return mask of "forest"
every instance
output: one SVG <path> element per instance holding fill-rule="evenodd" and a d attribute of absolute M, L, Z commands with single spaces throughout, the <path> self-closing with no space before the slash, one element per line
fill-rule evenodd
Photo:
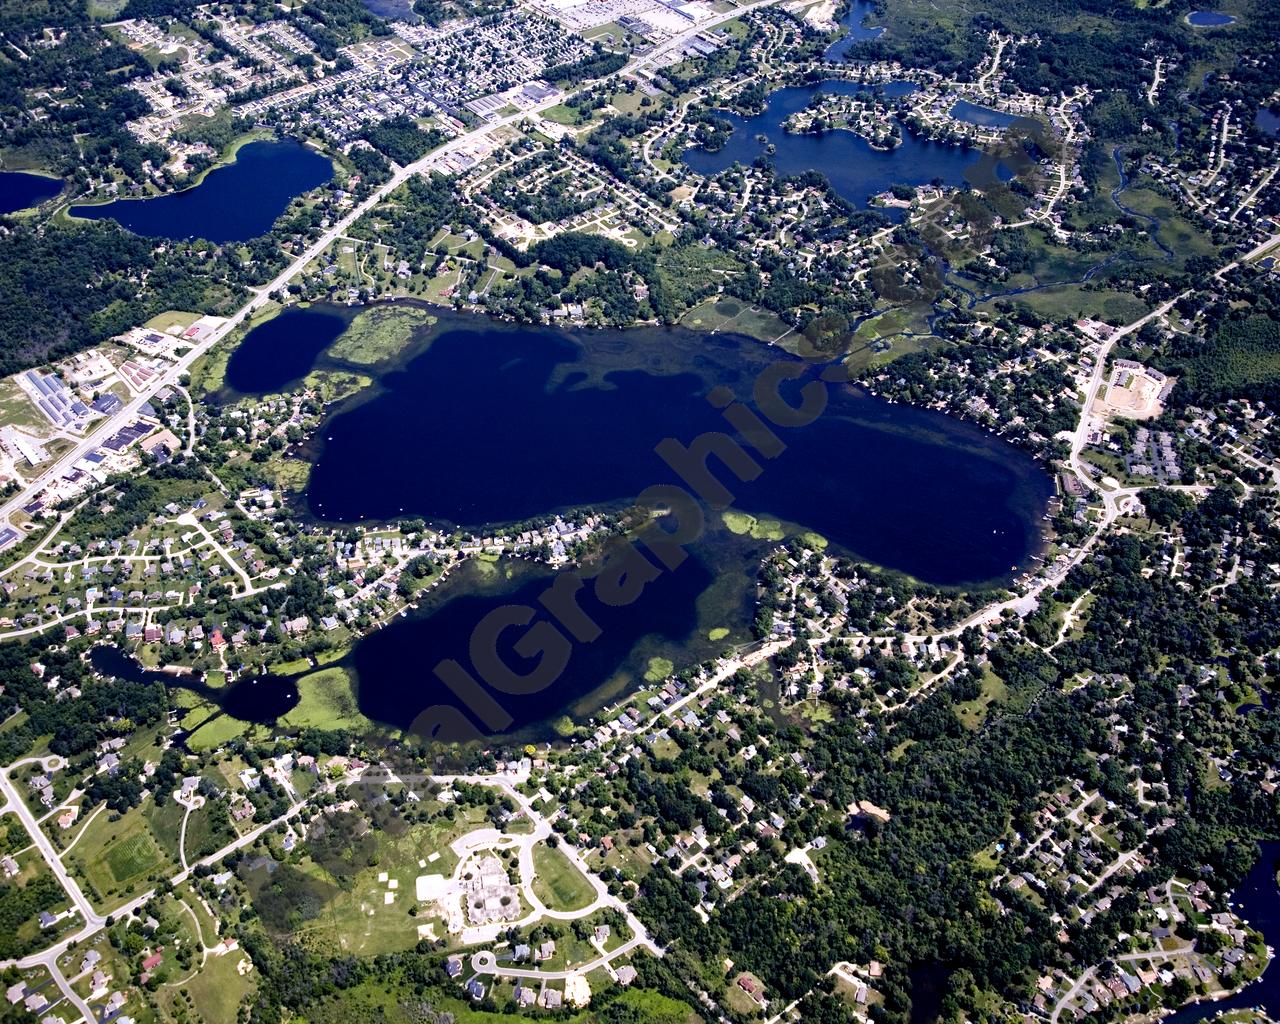
<path fill-rule="evenodd" d="M 84 181 L 89 174 L 115 167 L 135 182 L 143 176 L 143 161 L 164 159 L 163 148 L 138 142 L 125 128 L 125 122 L 148 111 L 146 100 L 126 87 L 131 79 L 150 72 L 150 66 L 89 24 L 84 5 L 67 0 L 48 0 L 40 4 L 10 3 L 0 5 L 0 36 L 23 49 L 27 59 L 0 61 L 0 148 L 23 152 L 28 159 L 67 178 Z M 47 108 L 31 104 L 30 96 L 42 93 L 60 94 L 65 89 L 72 99 Z M 36 44 L 46 25 L 62 29 L 65 34 L 56 48 Z"/>
<path fill-rule="evenodd" d="M 0 237 L 0 374 L 9 374 L 74 352 L 146 322 L 154 315 L 173 308 L 214 313 L 243 292 L 233 279 L 236 272 L 223 257 L 207 258 L 213 247 L 198 243 L 170 246 L 158 253 L 154 242 L 127 232 L 110 222 L 100 221 L 44 231 L 28 225 L 16 225 Z"/>
<path fill-rule="evenodd" d="M 1167 352 L 1163 363 L 1180 376 L 1178 386 L 1189 402 L 1206 406 L 1231 398 L 1273 401 L 1280 397 L 1280 321 L 1272 314 L 1251 310 L 1245 315 L 1233 315 L 1226 318 L 1210 336 L 1203 338 L 1179 336 Z"/>
<path fill-rule="evenodd" d="M 396 163 L 404 166 L 412 163 L 443 142 L 446 137 L 436 129 L 422 130 L 408 115 L 400 115 L 381 122 L 366 129 L 362 137 Z"/>
<path fill-rule="evenodd" d="M 12 882 L 0 884 L 0 957 L 10 958 L 23 955 L 39 943 L 20 937 L 20 928 L 43 911 L 49 910 L 66 901 L 65 893 L 56 879 L 46 871 L 27 883 L 20 885 Z"/>

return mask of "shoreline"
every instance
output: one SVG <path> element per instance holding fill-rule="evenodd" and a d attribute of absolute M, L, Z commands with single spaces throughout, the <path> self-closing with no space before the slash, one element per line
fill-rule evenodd
<path fill-rule="evenodd" d="M 66 201 L 54 214 L 72 222 L 99 220 L 104 218 L 79 216 L 71 211 L 75 208 L 97 208 L 119 203 L 140 202 L 178 196 L 200 187 L 213 172 L 231 167 L 237 162 L 239 151 L 249 145 L 257 143 L 282 143 L 293 142 L 328 160 L 336 173 L 337 165 L 334 157 L 311 143 L 291 136 L 277 136 L 273 133 L 260 133 L 256 130 L 233 140 L 214 163 L 198 172 L 196 176 L 180 188 L 151 194 L 130 196 L 72 198 Z M 121 229 L 137 234 L 122 225 Z"/>

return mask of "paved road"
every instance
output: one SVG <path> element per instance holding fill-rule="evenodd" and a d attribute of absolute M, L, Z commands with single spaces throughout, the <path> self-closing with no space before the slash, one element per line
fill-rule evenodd
<path fill-rule="evenodd" d="M 1087 389 L 1077 425 L 1072 437 L 1069 467 L 1086 488 L 1098 494 L 1103 504 L 1102 515 L 1095 528 L 1057 573 L 1043 576 L 1017 596 L 985 606 L 952 627 L 927 634 L 908 634 L 902 638 L 911 643 L 921 643 L 957 637 L 970 627 L 993 623 L 1008 609 L 1025 616 L 1036 608 L 1041 594 L 1057 586 L 1070 570 L 1081 563 L 1114 522 L 1126 512 L 1143 487 L 1103 488 L 1086 472 L 1080 458 L 1087 438 L 1090 411 L 1101 385 L 1107 360 L 1116 342 L 1166 313 L 1182 298 L 1193 293 L 1192 289 L 1163 304 L 1131 323 L 1120 328 L 1100 349 Z M 1212 279 L 1217 280 L 1240 265 L 1254 260 L 1269 250 L 1280 245 L 1280 231 L 1215 272 Z M 1206 489 L 1200 485 L 1175 486 L 1169 489 L 1202 492 Z M 855 641 L 860 639 L 872 642 L 883 637 L 847 637 Z"/>
<path fill-rule="evenodd" d="M 492 846 L 500 839 L 503 846 L 519 846 L 519 870 L 521 894 L 532 909 L 522 920 L 465 928 L 461 940 L 468 945 L 495 940 L 501 932 L 547 919 L 566 921 L 580 919 L 608 906 L 623 914 L 634 937 L 633 944 L 642 946 L 658 957 L 663 951 L 649 937 L 643 924 L 623 901 L 609 892 L 607 886 L 588 866 L 580 851 L 561 835 L 557 848 L 590 884 L 596 895 L 590 904 L 573 912 L 548 909 L 531 887 L 536 874 L 533 858 L 535 844 L 546 840 L 553 832 L 551 820 L 537 809 L 530 798 L 516 788 L 519 777 L 481 775 L 430 776 L 430 781 L 440 784 L 462 782 L 499 788 L 528 816 L 535 828 L 531 834 L 516 835 L 487 830 L 469 833 L 455 843 L 455 853 Z M 610 959 L 621 954 L 615 951 L 603 959 Z M 399 781 L 406 782 L 409 777 L 399 777 Z"/>
<path fill-rule="evenodd" d="M 645 940 L 637 936 L 615 949 L 577 967 L 553 971 L 517 968 L 497 965 L 495 953 L 487 950 L 475 953 L 471 959 L 472 969 L 477 973 L 504 977 L 538 981 L 546 981 L 565 980 L 571 977 L 585 975 L 601 967 L 607 968 L 613 960 L 625 956 L 645 944 Z"/>
<path fill-rule="evenodd" d="M 1080 456 L 1086 444 L 1091 411 L 1104 378 L 1107 361 L 1117 342 L 1151 322 L 1162 317 L 1180 300 L 1194 293 L 1198 289 L 1189 289 L 1131 323 L 1118 329 L 1101 347 L 1085 394 L 1085 399 L 1078 424 L 1072 438 L 1069 463 L 1072 470 L 1084 486 L 1101 494 L 1105 506 L 1110 507 L 1114 502 L 1114 495 L 1123 494 L 1123 490 L 1109 492 L 1099 487 L 1080 461 Z M 1242 264 L 1253 260 L 1280 243 L 1280 232 L 1271 236 L 1249 252 L 1223 266 L 1212 276 L 1216 280 Z"/>
<path fill-rule="evenodd" d="M 77 882 L 68 871 L 10 776 L 15 769 L 37 763 L 46 771 L 51 770 L 61 763 L 61 759 L 56 757 L 23 759 L 0 771 L 0 791 L 5 799 L 4 810 L 10 811 L 17 816 L 31 837 L 34 844 L 54 875 L 66 891 L 71 902 L 87 926 L 92 924 L 95 930 L 101 927 L 106 918 L 97 914 Z"/>
<path fill-rule="evenodd" d="M 1192 292 L 1187 291 L 1164 303 L 1137 320 L 1115 331 L 1100 347 L 1090 379 L 1085 391 L 1084 402 L 1076 429 L 1073 433 L 1069 460 L 1071 468 L 1082 484 L 1092 491 L 1100 491 L 1099 487 L 1079 459 L 1087 442 L 1092 410 L 1103 380 L 1108 359 L 1117 342 L 1151 322 L 1163 316 L 1179 301 Z M 1104 502 L 1107 494 L 1103 490 Z"/>
<path fill-rule="evenodd" d="M 470 147 L 494 133 L 537 116 L 562 102 L 559 94 L 528 109 L 490 121 L 450 141 L 411 164 L 396 169 L 388 181 L 379 186 L 328 229 L 267 284 L 253 290 L 252 297 L 205 340 L 197 344 L 164 373 L 158 376 L 116 413 L 103 419 L 92 431 L 0 507 L 0 524 L 9 520 L 10 516 L 124 425 L 136 418 L 143 406 L 164 386 L 176 386 L 192 364 L 235 330 L 266 304 L 271 294 L 282 289 L 372 209 L 412 176 L 438 166 L 445 158 Z M 645 70 L 701 33 L 708 31 L 751 10 L 772 5 L 778 0 L 757 0 L 697 24 L 654 48 L 650 53 L 634 59 L 615 73 L 583 84 L 580 92 L 601 83 Z"/>
<path fill-rule="evenodd" d="M 14 805 L 11 793 L 16 793 L 7 775 L 17 764 L 0 772 L 0 789 L 4 789 L 10 805 L 0 810 L 13 809 L 23 821 L 54 873 L 61 881 L 86 923 L 79 929 L 62 937 L 46 950 L 20 958 L 0 961 L 0 970 L 12 966 L 23 968 L 52 963 L 72 945 L 86 940 L 103 927 L 108 916 L 118 920 L 130 916 L 154 896 L 157 890 L 151 889 L 105 914 L 95 912 L 75 881 L 68 873 L 29 812 L 23 818 L 21 801 Z M 349 777 L 322 785 L 307 799 L 293 805 L 282 815 L 253 829 L 221 849 L 171 876 L 169 883 L 174 887 L 188 880 L 195 868 L 205 865 L 213 866 L 232 853 L 250 845 L 268 831 L 300 814 L 316 796 L 333 792 L 339 782 L 350 782 Z"/>

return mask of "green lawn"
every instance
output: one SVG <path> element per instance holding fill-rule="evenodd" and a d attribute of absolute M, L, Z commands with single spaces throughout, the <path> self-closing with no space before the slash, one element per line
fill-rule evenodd
<path fill-rule="evenodd" d="M 533 891 L 551 910 L 569 911 L 580 909 L 590 904 L 595 896 L 593 887 L 560 851 L 539 843 L 534 849 L 533 857 L 536 877 L 533 883 Z"/>
<path fill-rule="evenodd" d="M 585 123 L 578 108 L 569 107 L 564 104 L 558 104 L 543 112 L 542 116 L 546 119 L 555 123 L 567 126 L 575 126 Z"/>
<path fill-rule="evenodd" d="M 104 860 L 113 878 L 120 883 L 128 882 L 150 871 L 161 863 L 161 856 L 153 838 L 148 833 L 139 833 L 120 840 L 110 846 L 104 855 Z"/>
<path fill-rule="evenodd" d="M 788 333 L 789 328 L 772 312 L 745 305 L 737 300 L 712 298 L 688 310 L 681 319 L 682 325 L 695 329 L 723 331 L 747 335 L 758 340 L 771 342 Z"/>
<path fill-rule="evenodd" d="M 991 706 L 1004 699 L 1007 689 L 1004 683 L 987 668 L 984 672 L 981 684 L 981 691 L 977 698 L 956 705 L 954 710 L 961 723 L 970 730 L 976 730 L 983 724 Z"/>
<path fill-rule="evenodd" d="M 167 1018 L 174 1020 L 201 1020 L 207 1024 L 235 1024 L 238 1008 L 256 987 L 256 972 L 238 973 L 237 967 L 246 955 L 238 949 L 227 954 L 209 957 L 203 967 L 181 985 L 161 986 L 153 996 Z M 198 1016 L 192 1016 L 193 1007 Z"/>

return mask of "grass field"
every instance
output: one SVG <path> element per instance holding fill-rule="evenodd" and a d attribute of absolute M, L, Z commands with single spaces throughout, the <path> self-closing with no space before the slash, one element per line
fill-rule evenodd
<path fill-rule="evenodd" d="M 596 895 L 590 884 L 560 851 L 541 843 L 534 847 L 533 858 L 536 875 L 532 889 L 549 909 L 564 911 L 578 910 L 589 905 Z"/>
<path fill-rule="evenodd" d="M 604 24 L 596 26 L 583 30 L 581 34 L 586 40 L 594 40 L 607 35 L 612 35 L 616 41 L 626 38 L 630 33 L 617 22 L 609 22 Z"/>
<path fill-rule="evenodd" d="M 237 970 L 237 965 L 246 958 L 242 951 L 236 950 L 225 955 L 209 957 L 202 968 L 180 985 L 162 985 L 153 996 L 167 1018 L 174 1020 L 201 1020 L 207 1024 L 233 1024 L 237 1019 L 237 1012 L 244 999 L 252 993 L 256 984 L 256 976 L 252 971 L 242 975 Z"/>
<path fill-rule="evenodd" d="M 195 312 L 172 310 L 155 315 L 143 325 L 147 329 L 163 333 L 175 333 L 170 330 L 176 325 L 184 331 L 201 318 L 202 314 Z"/>
<path fill-rule="evenodd" d="M 577 126 L 586 123 L 588 119 L 583 118 L 579 109 L 566 106 L 565 104 L 558 104 L 543 112 L 542 116 L 547 120 L 566 126 Z"/>
<path fill-rule="evenodd" d="M 145 888 L 150 877 L 177 870 L 177 862 L 158 845 L 146 816 L 141 808 L 135 808 L 113 821 L 114 814 L 108 811 L 98 814 L 86 828 L 83 835 L 66 856 L 67 865 L 87 882 L 96 907 L 109 909 Z"/>
<path fill-rule="evenodd" d="M 161 858 L 154 839 L 148 833 L 139 833 L 120 840 L 112 845 L 104 854 L 104 860 L 113 878 L 121 884 L 139 877 L 160 864 Z"/>
<path fill-rule="evenodd" d="M 299 658 L 291 661 L 275 663 L 269 666 L 269 671 L 274 674 L 279 675 L 296 675 L 311 669 L 311 661 L 307 658 Z"/>
<path fill-rule="evenodd" d="M 189 726 L 192 730 L 187 739 L 187 745 L 194 751 L 204 751 L 216 749 L 235 737 L 244 735 L 252 729 L 251 725 L 224 714 L 211 704 L 203 704 L 189 715 Z"/>
<path fill-rule="evenodd" d="M 735 299 L 709 299 L 687 311 L 681 320 L 681 325 L 694 329 L 739 333 L 762 341 L 773 342 L 789 332 L 789 327 L 771 312 L 742 304 Z"/>
<path fill-rule="evenodd" d="M 444 994 L 432 994 L 431 1008 L 444 1019 L 450 1019 L 456 1024 L 502 1024 L 538 1018 L 552 1019 L 568 1024 L 592 1024 L 603 1019 L 643 1021 L 647 1024 L 694 1024 L 702 1018 L 684 1003 L 651 990 L 629 989 L 620 993 L 609 1006 L 619 1008 L 611 1011 L 606 1019 L 594 1005 L 578 1012 L 563 1010 L 553 1016 L 539 1012 L 532 1018 L 527 1015 L 485 1011 L 477 1008 L 459 989 L 457 997 Z M 375 973 L 366 981 L 341 992 L 334 1019 L 369 1021 L 391 1019 L 403 1014 L 401 986 L 390 983 L 391 979 Z M 513 993 L 513 984 L 508 980 L 494 983 L 493 990 L 495 1000 L 501 1007 Z M 595 972 L 588 977 L 594 992 L 603 987 L 602 972 Z M 561 989 L 563 984 L 556 981 L 551 987 Z"/>
<path fill-rule="evenodd" d="M 448 845 L 460 835 L 486 823 L 481 808 L 467 808 L 452 823 L 442 819 L 412 826 L 400 836 L 384 830 L 377 834 L 376 864 L 343 881 L 342 888 L 334 893 L 318 916 L 303 927 L 307 939 L 362 956 L 411 948 L 418 940 L 417 927 L 432 923 L 438 938 L 446 938 L 446 926 L 430 907 L 419 908 L 415 896 L 415 879 L 422 874 L 451 874 L 457 862 Z M 314 878 L 327 881 L 331 878 L 323 867 L 308 861 L 301 868 Z M 393 902 L 386 903 L 386 894 L 393 893 Z M 389 883 L 394 880 L 398 885 L 392 890 Z M 386 881 L 377 880 L 385 871 Z"/>
<path fill-rule="evenodd" d="M 51 426 L 48 420 L 42 416 L 31 401 L 14 380 L 6 378 L 0 381 L 0 422 L 27 429 L 40 436 L 46 436 L 52 432 Z"/>
<path fill-rule="evenodd" d="M 643 100 L 647 97 L 643 91 L 637 89 L 631 92 L 620 90 L 612 95 L 610 102 L 613 107 L 622 113 L 632 115 L 639 113 L 644 107 Z"/>
<path fill-rule="evenodd" d="M 904 307 L 898 307 L 889 310 L 860 324 L 854 334 L 855 342 L 859 344 L 870 344 L 880 339 L 893 337 L 907 328 L 911 320 L 911 311 Z"/>
<path fill-rule="evenodd" d="M 150 831 L 167 856 L 174 860 L 178 860 L 180 856 L 179 847 L 182 820 L 186 811 L 185 807 L 168 798 L 162 806 L 157 806 L 154 801 L 147 801 L 143 809 Z"/>
<path fill-rule="evenodd" d="M 956 705 L 954 710 L 962 725 L 971 730 L 979 729 L 985 720 L 991 705 L 1002 700 L 1008 691 L 1005 684 L 987 668 L 984 673 L 981 683 L 981 692 L 977 698 Z"/>
<path fill-rule="evenodd" d="M 87 12 L 90 18 L 97 21 L 110 21 L 118 17 L 127 4 L 127 0 L 87 0 Z"/>
<path fill-rule="evenodd" d="M 1131 322 L 1145 314 L 1149 307 L 1141 300 L 1126 293 L 1107 290 L 1090 290 L 1078 285 L 1065 285 L 1003 299 L 994 299 L 982 304 L 979 308 L 994 314 L 996 302 L 1009 301 L 1017 305 L 1025 305 L 1046 318 L 1057 320 L 1072 320 L 1085 316 L 1095 317 L 1119 324 Z"/>

